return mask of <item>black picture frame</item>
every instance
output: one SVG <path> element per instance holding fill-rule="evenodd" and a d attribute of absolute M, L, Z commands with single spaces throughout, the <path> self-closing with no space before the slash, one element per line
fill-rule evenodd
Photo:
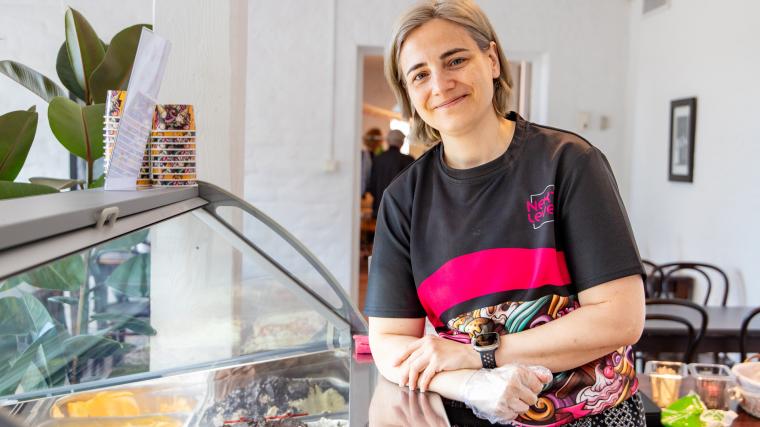
<path fill-rule="evenodd" d="M 671 101 L 670 116 L 670 131 L 669 164 L 668 172 L 670 181 L 685 182 L 693 183 L 694 169 L 695 133 L 696 127 L 697 101 L 696 96 L 690 98 L 680 99 Z"/>

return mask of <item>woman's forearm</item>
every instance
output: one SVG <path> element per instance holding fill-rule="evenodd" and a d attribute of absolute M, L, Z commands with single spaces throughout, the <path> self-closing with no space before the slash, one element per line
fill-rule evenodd
<path fill-rule="evenodd" d="M 626 316 L 620 316 L 616 319 L 608 313 L 609 309 L 600 305 L 583 306 L 556 320 L 531 329 L 501 337 L 501 344 L 496 353 L 496 361 L 499 366 L 509 363 L 519 363 L 544 366 L 555 372 L 565 371 L 585 364 L 604 356 L 621 347 L 635 343 L 640 332 L 635 322 L 625 323 Z"/>
<path fill-rule="evenodd" d="M 382 376 L 395 384 L 399 384 L 404 373 L 408 372 L 408 368 L 404 365 L 394 365 L 397 358 L 403 354 L 407 345 L 419 339 L 412 336 L 389 334 L 370 334 L 370 344 L 374 361 Z M 461 370 L 439 372 L 433 378 L 428 389 L 444 397 L 454 400 L 462 400 L 461 394 L 461 388 L 475 371 L 474 369 L 459 369 Z"/>
<path fill-rule="evenodd" d="M 517 333 L 503 336 L 500 346 L 496 353 L 497 364 L 516 363 L 544 365 L 555 373 L 578 367 L 597 359 L 627 345 L 631 345 L 637 342 L 643 330 L 645 311 L 643 284 L 640 276 L 632 275 L 598 285 L 579 293 L 580 307 L 552 321 L 537 327 Z"/>

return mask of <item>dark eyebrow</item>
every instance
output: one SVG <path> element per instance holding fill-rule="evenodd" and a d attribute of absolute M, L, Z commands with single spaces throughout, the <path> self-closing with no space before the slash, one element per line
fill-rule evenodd
<path fill-rule="evenodd" d="M 447 57 L 463 51 L 468 51 L 468 49 L 464 48 L 454 48 L 447 51 L 440 55 L 439 59 L 443 60 Z M 407 75 L 418 68 L 419 68 L 425 65 L 424 63 L 419 63 L 414 65 L 407 70 L 406 75 Z"/>

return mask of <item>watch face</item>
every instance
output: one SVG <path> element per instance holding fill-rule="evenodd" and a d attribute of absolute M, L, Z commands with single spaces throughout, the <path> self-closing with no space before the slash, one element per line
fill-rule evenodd
<path fill-rule="evenodd" d="M 484 347 L 493 345 L 498 343 L 499 334 L 496 332 L 488 332 L 490 333 L 485 333 L 478 335 L 473 338 L 473 345 L 477 347 Z"/>

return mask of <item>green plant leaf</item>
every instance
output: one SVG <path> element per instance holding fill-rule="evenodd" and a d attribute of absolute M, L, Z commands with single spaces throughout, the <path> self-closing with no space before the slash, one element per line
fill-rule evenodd
<path fill-rule="evenodd" d="M 42 99 L 49 103 L 55 96 L 67 96 L 66 91 L 49 78 L 33 69 L 15 61 L 8 60 L 4 60 L 0 62 L 0 72 L 42 98 Z"/>
<path fill-rule="evenodd" d="M 69 90 L 69 92 L 84 102 L 85 98 L 84 90 L 78 83 L 67 52 L 66 42 L 64 41 L 59 49 L 56 61 L 56 70 L 59 78 L 64 87 Z"/>
<path fill-rule="evenodd" d="M 101 174 L 98 178 L 93 181 L 88 187 L 88 189 L 98 188 L 102 188 L 104 186 L 105 180 L 105 174 Z"/>
<path fill-rule="evenodd" d="M 54 326 L 53 320 L 45 308 L 43 304 L 30 294 L 23 293 L 21 297 L 12 296 L 8 297 L 0 298 L 0 335 L 30 335 L 36 338 L 43 332 Z"/>
<path fill-rule="evenodd" d="M 59 191 L 74 188 L 78 186 L 83 187 L 85 182 L 81 180 L 69 179 L 54 178 L 40 177 L 32 177 L 28 179 L 32 184 L 44 185 L 53 188 Z"/>
<path fill-rule="evenodd" d="M 150 286 L 150 254 L 137 254 L 117 267 L 106 280 L 106 284 L 110 287 L 129 296 L 137 297 L 148 296 Z"/>
<path fill-rule="evenodd" d="M 82 106 L 66 98 L 56 97 L 50 103 L 48 110 L 48 117 L 51 130 L 58 140 L 68 151 L 77 156 L 88 161 L 92 161 L 103 156 L 102 116 L 105 110 L 105 104 L 98 104 L 86 106 Z"/>
<path fill-rule="evenodd" d="M 103 60 L 93 73 L 90 79 L 90 91 L 93 102 L 102 103 L 106 102 L 107 90 L 126 90 L 131 72 L 143 26 L 151 30 L 151 25 L 143 24 L 138 24 L 122 30 L 113 37 Z"/>
<path fill-rule="evenodd" d="M 77 83 L 84 89 L 86 103 L 90 104 L 92 99 L 90 94 L 89 81 L 93 72 L 101 63 L 105 55 L 105 50 L 101 41 L 88 21 L 77 11 L 72 8 L 68 8 L 65 15 L 65 27 L 67 51 Z"/>
<path fill-rule="evenodd" d="M 35 136 L 38 120 L 38 113 L 35 111 L 14 111 L 0 116 L 0 180 L 7 181 L 13 181 L 21 170 L 26 159 Z"/>
<path fill-rule="evenodd" d="M 58 193 L 55 189 L 45 186 L 26 183 L 20 183 L 4 181 L 0 181 L 0 199 L 7 199 L 30 196 L 54 193 Z"/>
<path fill-rule="evenodd" d="M 31 271 L 12 277 L 7 280 L 8 288 L 15 287 L 22 283 L 26 283 L 37 288 L 66 291 L 78 291 L 85 279 L 85 267 L 83 257 L 79 254 L 74 254 L 46 265 L 37 268 Z M 0 287 L 0 291 L 5 289 Z"/>
<path fill-rule="evenodd" d="M 77 304 L 79 300 L 75 297 L 59 296 L 53 296 L 55 297 L 50 297 L 49 296 L 48 301 L 59 303 L 72 305 L 76 305 Z"/>
<path fill-rule="evenodd" d="M 38 357 L 38 351 L 44 341 L 55 335 L 56 331 L 53 327 L 44 332 L 43 335 L 34 340 L 20 355 L 16 356 L 18 352 L 13 352 L 14 357 L 10 362 L 6 370 L 0 376 L 0 396 L 14 394 L 27 371 L 29 366 L 33 364 Z"/>
<path fill-rule="evenodd" d="M 91 315 L 91 321 L 103 321 L 112 322 L 112 324 L 109 328 L 110 331 L 125 329 L 129 329 L 139 334 L 151 336 L 156 335 L 157 331 L 148 323 L 133 316 L 117 313 L 99 313 Z"/>

